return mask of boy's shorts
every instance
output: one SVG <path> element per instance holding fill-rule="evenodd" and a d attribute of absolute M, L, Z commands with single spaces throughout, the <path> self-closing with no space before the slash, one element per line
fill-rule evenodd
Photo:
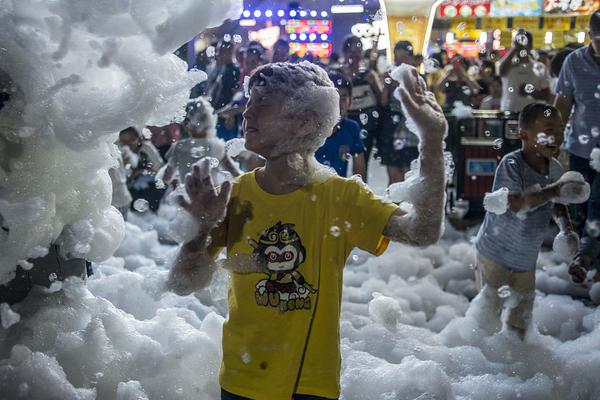
<path fill-rule="evenodd" d="M 238 396 L 234 394 L 228 392 L 223 389 L 221 389 L 221 400 L 251 400 L 251 399 L 244 397 Z M 328 399 L 321 397 L 309 395 L 304 395 L 296 394 L 294 395 L 293 396 L 293 400 L 337 400 L 335 399 Z"/>
<path fill-rule="evenodd" d="M 507 323 L 513 327 L 525 329 L 531 317 L 535 295 L 535 269 L 523 272 L 514 271 L 483 256 L 478 253 L 475 274 L 477 286 L 480 291 L 486 284 L 495 291 L 504 286 L 509 286 L 512 295 L 518 296 L 518 303 L 515 307 L 510 309 Z M 501 293 L 497 293 L 492 300 L 499 309 L 502 307 L 505 299 L 501 297 Z"/>

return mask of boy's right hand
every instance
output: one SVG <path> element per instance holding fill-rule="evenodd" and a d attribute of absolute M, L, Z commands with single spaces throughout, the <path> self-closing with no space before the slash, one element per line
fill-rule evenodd
<path fill-rule="evenodd" d="M 196 220 L 199 225 L 201 230 L 210 230 L 225 217 L 228 202 L 231 191 L 231 183 L 226 181 L 221 185 L 219 193 L 212 180 L 210 162 L 209 158 L 205 158 L 193 165 L 192 172 L 187 174 L 185 178 L 185 188 L 190 200 L 188 203 L 182 195 L 177 197 L 178 204 L 183 208 Z"/>

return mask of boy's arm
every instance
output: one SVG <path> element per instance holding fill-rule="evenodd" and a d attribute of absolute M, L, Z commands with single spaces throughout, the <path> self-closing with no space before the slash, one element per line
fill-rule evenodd
<path fill-rule="evenodd" d="M 547 203 L 560 196 L 560 185 L 550 185 L 541 190 L 524 194 L 516 194 L 508 196 L 509 207 L 514 213 L 521 211 L 534 209 Z"/>
<path fill-rule="evenodd" d="M 398 90 L 405 115 L 414 125 L 420 138 L 419 151 L 420 176 L 415 180 L 413 189 L 417 194 L 412 200 L 413 207 L 409 213 L 399 209 L 393 214 L 384 230 L 384 235 L 395 241 L 399 241 L 420 246 L 430 245 L 436 242 L 441 235 L 445 200 L 445 170 L 443 149 L 448 127 L 445 117 L 433 94 L 427 90 L 425 82 L 413 67 L 401 66 L 399 72 L 400 86 Z"/>
<path fill-rule="evenodd" d="M 217 265 L 207 250 L 209 233 L 218 223 L 224 219 L 231 190 L 231 183 L 227 181 L 222 184 L 218 194 L 214 186 L 210 172 L 210 161 L 205 159 L 193 166 L 192 173 L 185 176 L 185 187 L 190 200 L 189 204 L 182 196 L 178 196 L 178 203 L 192 216 L 199 226 L 197 235 L 190 241 L 184 244 L 181 248 L 170 271 L 167 286 L 178 295 L 186 295 L 204 287 L 209 283 Z"/>
<path fill-rule="evenodd" d="M 567 233 L 574 231 L 573 227 L 568 210 L 566 206 L 562 204 L 554 204 L 552 211 L 552 215 L 555 222 L 559 228 L 561 232 Z"/>

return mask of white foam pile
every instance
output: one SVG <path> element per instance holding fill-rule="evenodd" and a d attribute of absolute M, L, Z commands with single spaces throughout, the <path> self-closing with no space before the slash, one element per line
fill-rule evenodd
<path fill-rule="evenodd" d="M 475 253 L 468 236 L 449 230 L 440 244 L 422 250 L 393 244 L 382 257 L 375 258 L 359 251 L 353 252 L 345 269 L 341 330 L 343 354 L 342 400 L 415 398 L 430 399 L 560 399 L 595 398 L 600 392 L 595 372 L 600 365 L 600 313 L 568 295 L 586 295 L 589 289 L 569 281 L 567 266 L 555 253 L 543 253 L 539 260 L 537 277 L 538 289 L 533 319 L 535 331 L 523 341 L 505 331 L 489 336 L 477 321 L 476 314 L 481 312 L 478 300 L 469 307 L 469 299 L 476 295 L 472 269 L 475 264 Z M 200 399 L 219 399 L 218 373 L 220 360 L 221 327 L 226 313 L 227 275 L 220 272 L 211 286 L 193 296 L 179 297 L 164 290 L 167 268 L 176 253 L 176 247 L 160 244 L 158 230 L 165 230 L 175 211 L 168 207 L 159 215 L 145 214 L 131 219 L 138 225 L 127 223 L 125 240 L 112 258 L 95 266 L 95 273 L 86 284 L 74 278 L 67 279 L 61 291 L 49 294 L 36 290 L 23 302 L 12 307 L 11 313 L 20 314 L 20 320 L 0 331 L 0 392 L 8 398 L 121 399 L 139 398 Z"/>
<path fill-rule="evenodd" d="M 490 193 L 486 193 L 484 197 L 483 204 L 486 211 L 492 213 L 500 215 L 505 213 L 508 210 L 509 204 L 508 200 L 509 190 L 504 187 Z"/>
<path fill-rule="evenodd" d="M 114 165 L 116 132 L 130 125 L 158 125 L 182 114 L 191 87 L 206 77 L 199 71 L 188 72 L 186 63 L 171 53 L 205 27 L 217 25 L 227 18 L 240 15 L 242 4 L 240 0 L 214 1 L 109 0 L 53 1 L 26 0 L 12 1 L 0 1 L 0 89 L 11 96 L 0 112 L 0 211 L 3 234 L 0 238 L 0 284 L 11 280 L 18 261 L 43 255 L 49 244 L 60 238 L 63 253 L 99 261 L 107 258 L 114 252 L 123 236 L 124 228 L 120 214 L 111 205 L 111 185 L 107 170 Z"/>

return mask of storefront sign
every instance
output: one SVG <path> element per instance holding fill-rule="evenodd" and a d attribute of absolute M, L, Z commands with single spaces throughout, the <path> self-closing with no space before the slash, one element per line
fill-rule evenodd
<path fill-rule="evenodd" d="M 573 15 L 590 14 L 600 8 L 600 0 L 545 0 L 544 11 L 545 14 L 562 15 Z"/>
<path fill-rule="evenodd" d="M 537 30 L 539 27 L 540 20 L 539 17 L 515 17 L 513 20 L 513 29 L 518 29 L 520 28 L 528 30 L 528 31 Z"/>
<path fill-rule="evenodd" d="M 441 18 L 470 17 L 482 17 L 489 16 L 490 12 L 490 6 L 491 0 L 445 0 L 439 7 L 439 13 Z"/>
<path fill-rule="evenodd" d="M 492 18 L 485 18 L 481 19 L 481 29 L 487 31 L 492 31 L 498 29 L 502 30 L 507 29 L 507 22 L 508 22 L 507 18 L 498 17 L 494 17 Z"/>
<path fill-rule="evenodd" d="M 544 17 L 544 30 L 549 31 L 570 31 L 570 18 L 553 17 Z"/>
<path fill-rule="evenodd" d="M 541 16 L 542 12 L 542 0 L 492 0 L 490 15 L 496 17 L 534 16 Z"/>

